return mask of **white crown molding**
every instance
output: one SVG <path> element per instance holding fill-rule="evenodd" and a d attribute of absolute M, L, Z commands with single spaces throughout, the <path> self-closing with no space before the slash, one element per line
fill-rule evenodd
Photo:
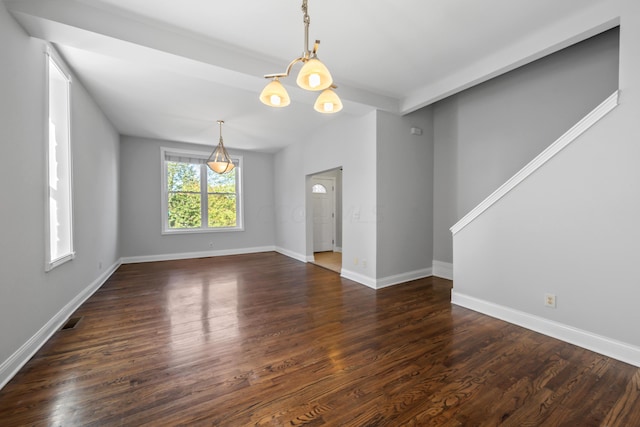
<path fill-rule="evenodd" d="M 449 229 L 454 235 L 460 231 L 534 172 L 577 138 L 589 128 L 597 122 L 618 105 L 619 91 L 616 91 L 604 101 L 535 158 L 483 201 Z"/>
<path fill-rule="evenodd" d="M 118 261 L 106 270 L 93 282 L 83 290 L 57 313 L 38 331 L 7 359 L 0 364 L 0 389 L 2 389 L 16 374 L 35 354 L 64 324 L 83 303 L 96 292 L 117 269 L 122 264 Z"/>
<path fill-rule="evenodd" d="M 453 291 L 451 297 L 452 303 L 508 322 L 575 345 L 635 366 L 640 367 L 640 347 L 602 336 L 564 324 L 504 306 Z"/>

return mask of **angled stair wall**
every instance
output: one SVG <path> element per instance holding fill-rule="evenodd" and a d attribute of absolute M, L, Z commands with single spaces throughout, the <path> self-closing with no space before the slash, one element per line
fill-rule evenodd
<path fill-rule="evenodd" d="M 452 303 L 493 316 L 635 365 L 640 367 L 640 340 L 635 327 L 640 321 L 635 301 L 619 297 L 632 289 L 637 278 L 623 272 L 630 269 L 640 250 L 640 228 L 624 226 L 640 208 L 637 198 L 638 183 L 629 181 L 632 176 L 637 178 L 637 159 L 629 159 L 629 153 L 640 151 L 634 142 L 611 137 L 611 131 L 621 116 L 616 114 L 619 96 L 617 91 L 451 228 L 454 248 L 454 278 Z M 556 307 L 545 307 L 545 296 L 555 295 Z M 618 262 L 614 265 L 600 263 L 603 259 Z"/>

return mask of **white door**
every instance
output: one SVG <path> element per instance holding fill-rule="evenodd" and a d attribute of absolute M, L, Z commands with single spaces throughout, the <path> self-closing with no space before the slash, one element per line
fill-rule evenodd
<path fill-rule="evenodd" d="M 335 180 L 331 178 L 312 177 L 311 184 L 312 199 L 313 205 L 313 248 L 314 252 L 332 251 L 334 240 L 334 225 L 335 185 Z"/>

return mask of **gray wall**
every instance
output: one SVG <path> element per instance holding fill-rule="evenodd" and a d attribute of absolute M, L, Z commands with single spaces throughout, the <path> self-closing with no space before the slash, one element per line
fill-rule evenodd
<path fill-rule="evenodd" d="M 433 115 L 434 149 L 434 177 L 433 202 L 434 206 L 433 219 L 433 259 L 441 262 L 452 263 L 452 254 L 453 250 L 451 233 L 449 229 L 459 218 L 457 212 L 457 176 L 458 138 L 457 105 L 458 97 L 453 96 L 434 105 L 432 109 Z"/>
<path fill-rule="evenodd" d="M 289 147 L 276 154 L 275 163 L 277 193 L 276 202 L 277 246 L 280 251 L 303 261 L 313 255 L 310 244 L 311 222 L 307 214 L 309 207 L 305 192 L 305 183 L 309 175 L 339 167 L 343 168 L 342 179 L 343 201 L 342 226 L 343 275 L 372 287 L 393 276 L 426 271 L 431 267 L 432 256 L 433 174 L 433 149 L 431 112 L 427 109 L 402 117 L 379 111 L 360 117 L 343 116 L 334 120 L 328 125 L 314 132 L 309 139 Z M 423 134 L 419 136 L 410 134 L 411 127 L 423 128 Z"/>
<path fill-rule="evenodd" d="M 123 258 L 177 255 L 187 253 L 249 250 L 274 247 L 275 240 L 273 170 L 273 155 L 269 154 L 228 149 L 230 154 L 243 155 L 243 177 L 244 231 L 234 232 L 218 232 L 191 234 L 161 235 L 161 212 L 162 177 L 160 148 L 165 147 L 206 152 L 211 151 L 213 147 L 198 145 L 132 137 L 122 137 L 120 146 L 121 172 L 120 198 L 121 204 L 120 250 Z"/>
<path fill-rule="evenodd" d="M 343 213 L 342 245 L 343 255 L 343 274 L 370 286 L 375 286 L 376 252 L 376 113 L 372 112 L 362 117 L 342 116 L 332 118 L 328 124 L 310 134 L 308 139 L 292 145 L 278 152 L 275 157 L 275 184 L 278 189 L 276 196 L 276 244 L 280 252 L 304 261 L 314 253 L 311 246 L 312 218 L 307 217 L 309 199 L 306 198 L 305 183 L 309 176 L 319 172 L 342 167 Z"/>
<path fill-rule="evenodd" d="M 433 140 L 432 117 L 430 107 L 402 117 L 384 112 L 378 112 L 377 129 L 377 261 L 377 278 L 381 279 L 413 272 L 419 274 L 431 268 L 433 256 L 432 234 L 433 214 Z M 411 127 L 422 128 L 422 135 L 411 135 Z"/>
<path fill-rule="evenodd" d="M 119 139 L 115 130 L 86 92 L 77 78 L 72 82 L 71 94 L 74 218 L 74 239 L 75 259 L 45 274 L 45 158 L 47 121 L 45 107 L 46 58 L 43 43 L 28 36 L 7 12 L 4 3 L 0 2 L 0 50 L 2 57 L 0 68 L 0 134 L 4 161 L 0 173 L 0 180 L 3 184 L 3 204 L 0 210 L 0 222 L 3 226 L 0 241 L 0 385 L 16 367 L 8 360 L 12 355 L 22 359 L 39 346 L 65 317 L 64 309 L 116 265 L 118 260 L 118 213 Z"/>
<path fill-rule="evenodd" d="M 343 216 L 343 202 L 342 179 L 342 168 L 335 170 L 336 184 L 336 240 L 335 245 L 341 252 L 342 248 L 342 238 Z"/>
<path fill-rule="evenodd" d="M 307 258 L 306 249 L 305 177 L 303 158 L 304 158 L 304 146 L 301 142 L 289 146 L 274 155 L 274 187 L 279 189 L 275 194 L 276 238 L 276 246 L 279 251 L 304 262 Z"/>
<path fill-rule="evenodd" d="M 535 317 L 535 323 L 557 329 L 557 325 L 566 325 L 570 328 L 560 328 L 600 347 L 599 351 L 625 359 L 640 366 L 640 309 L 640 271 L 637 266 L 640 252 L 640 169 L 637 164 L 640 157 L 640 55 L 640 9 L 637 2 L 619 2 L 619 8 L 612 8 L 611 15 L 621 15 L 620 52 L 620 105 L 488 210 L 454 236 L 455 292 L 473 298 L 486 308 L 506 307 L 509 313 L 522 313 L 521 318 Z M 543 307 L 543 299 L 546 292 L 557 294 L 557 309 Z"/>
<path fill-rule="evenodd" d="M 452 263 L 451 235 L 448 229 L 602 101 L 618 88 L 618 30 L 614 29 L 434 104 L 435 175 L 434 180 L 434 260 Z"/>

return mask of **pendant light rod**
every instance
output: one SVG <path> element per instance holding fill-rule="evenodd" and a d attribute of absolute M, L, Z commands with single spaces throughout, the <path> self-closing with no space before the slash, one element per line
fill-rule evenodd
<path fill-rule="evenodd" d="M 285 72 L 284 73 L 280 73 L 268 74 L 264 75 L 264 78 L 275 78 L 288 77 L 293 66 L 294 65 L 299 62 L 303 62 L 304 58 L 303 57 L 299 57 L 290 62 Z"/>
<path fill-rule="evenodd" d="M 302 56 L 296 58 L 289 63 L 284 73 L 276 73 L 264 75 L 264 78 L 277 78 L 288 77 L 294 65 L 299 62 L 306 62 L 311 58 L 316 56 L 320 41 L 316 39 L 312 50 L 309 49 L 309 35 L 310 17 L 308 14 L 308 0 L 303 0 L 302 5 L 304 29 L 304 48 Z"/>
<path fill-rule="evenodd" d="M 302 5 L 303 17 L 304 29 L 305 27 L 304 36 L 304 45 L 303 58 L 309 59 L 309 34 L 310 18 L 308 14 L 308 0 L 303 0 Z M 316 44 L 319 44 L 319 41 L 316 41 Z"/>

